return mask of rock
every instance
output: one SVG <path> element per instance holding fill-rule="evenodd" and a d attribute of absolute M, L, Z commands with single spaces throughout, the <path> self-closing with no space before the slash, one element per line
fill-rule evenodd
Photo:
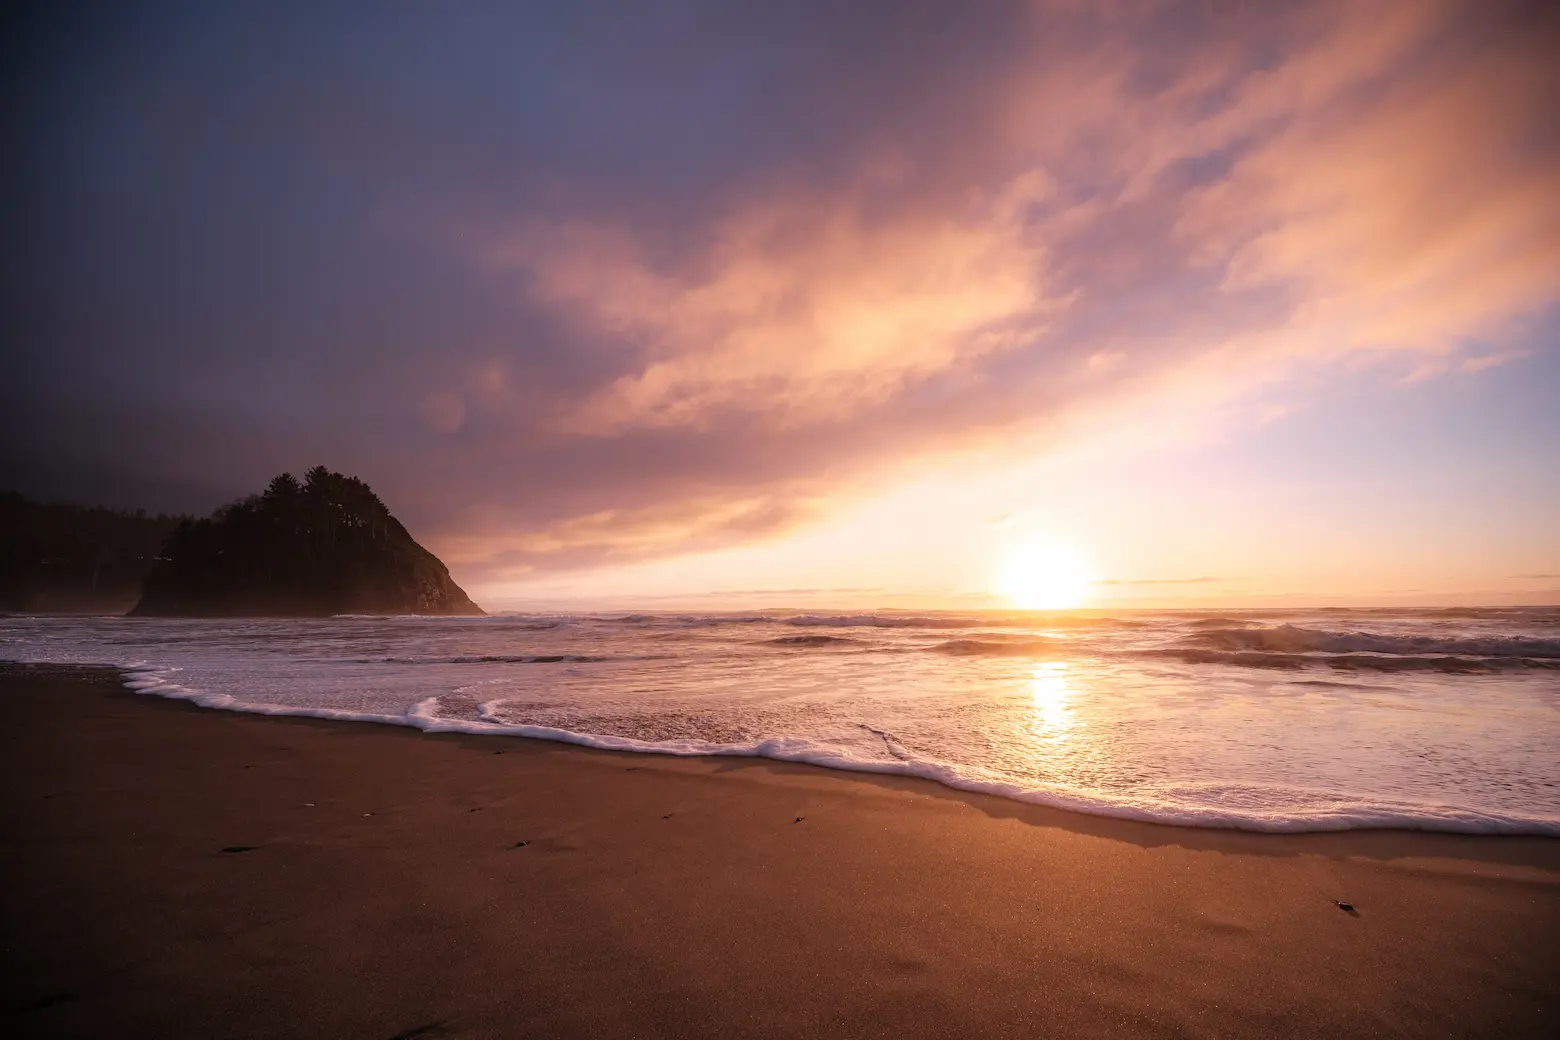
<path fill-rule="evenodd" d="M 482 615 L 483 611 L 454 583 L 442 562 L 418 544 L 365 483 L 316 466 L 301 483 L 286 472 L 272 480 L 265 492 L 224 506 L 203 520 L 182 522 L 166 540 L 161 555 L 144 580 L 141 598 L 132 616 L 327 616 L 335 614 Z"/>

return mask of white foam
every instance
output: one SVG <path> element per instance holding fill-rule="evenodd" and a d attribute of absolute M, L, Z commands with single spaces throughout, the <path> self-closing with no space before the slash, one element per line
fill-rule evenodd
<path fill-rule="evenodd" d="M 1329 832 L 1362 829 L 1400 829 L 1476 835 L 1535 835 L 1560 837 L 1560 817 L 1497 813 L 1447 805 L 1338 799 L 1330 794 L 1269 785 L 1227 784 L 1184 785 L 1154 794 L 1139 791 L 1132 799 L 1057 789 L 1028 788 L 949 763 L 917 758 L 886 731 L 864 727 L 883 741 L 892 758 L 878 760 L 852 755 L 848 750 L 804 738 L 770 738 L 745 744 L 712 744 L 700 741 L 648 741 L 622 736 L 589 734 L 554 727 L 497 722 L 499 701 L 479 705 L 480 721 L 441 716 L 439 696 L 423 698 L 402 715 L 244 702 L 227 695 L 204 694 L 172 682 L 153 668 L 126 670 L 124 684 L 137 692 L 192 701 L 209 708 L 276 716 L 293 716 L 407 726 L 427 732 L 528 738 L 610 751 L 685 757 L 753 757 L 845 771 L 926 779 L 954 790 L 999 797 L 1023 803 L 1098 816 L 1158 824 L 1271 833 Z"/>
<path fill-rule="evenodd" d="M 339 709 L 241 701 L 228 694 L 203 692 L 171 682 L 165 674 L 152 668 L 126 670 L 122 683 L 133 692 L 189 701 L 208 708 L 274 716 L 307 717 L 345 721 L 417 726 L 416 722 L 407 716 L 372 712 L 358 712 Z M 178 672 L 174 667 L 168 672 Z"/>
<path fill-rule="evenodd" d="M 1322 682 L 1335 671 L 1291 651 L 1310 676 L 1232 666 L 1229 656 L 1280 656 L 1276 650 L 1198 650 L 1189 661 L 1166 655 L 1195 647 L 1184 616 L 1073 626 L 1050 645 L 1036 638 L 1037 619 L 879 615 L 755 615 L 503 616 L 479 619 L 368 618 L 206 621 L 99 618 L 0 618 L 0 658 L 119 666 L 129 689 L 225 710 L 407 726 L 425 731 L 525 737 L 642 754 L 744 756 L 927 779 L 953 788 L 1073 811 L 1170 824 L 1287 832 L 1386 827 L 1489 834 L 1560 834 L 1560 711 L 1553 669 L 1522 664 L 1465 675 L 1426 669 L 1372 673 L 1370 685 Z M 1525 648 L 1554 635 L 1550 617 L 1475 611 L 1471 619 L 1370 614 L 1370 636 L 1395 639 L 1421 653 L 1424 639 Z M 1333 637 L 1331 615 L 1292 613 L 1288 633 L 1271 617 L 1231 618 L 1280 639 Z M 798 629 L 849 629 L 872 653 L 794 648 Z M 954 628 L 982 653 L 926 653 L 950 637 L 926 629 Z M 1401 667 L 1417 659 L 1376 652 Z M 1036 656 L 1011 653 L 1028 641 Z"/>

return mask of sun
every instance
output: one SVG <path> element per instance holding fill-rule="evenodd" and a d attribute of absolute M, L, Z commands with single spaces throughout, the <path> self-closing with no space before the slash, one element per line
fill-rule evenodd
<path fill-rule="evenodd" d="M 1023 609 L 1046 610 L 1071 609 L 1082 605 L 1087 595 L 1092 576 L 1087 562 L 1081 553 L 1071 546 L 1052 540 L 1035 540 L 1022 545 L 1010 554 L 1003 565 L 999 591 L 1011 599 L 1015 606 Z"/>

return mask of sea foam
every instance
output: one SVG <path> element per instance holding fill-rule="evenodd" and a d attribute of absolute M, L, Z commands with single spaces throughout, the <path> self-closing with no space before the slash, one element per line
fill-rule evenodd
<path fill-rule="evenodd" d="M 306 621 L 0 617 L 0 657 L 41 662 L 112 664 L 130 689 L 226 710 L 408 726 L 428 731 L 526 737 L 638 753 L 759 757 L 869 773 L 920 777 L 951 788 L 1071 811 L 1181 825 L 1284 831 L 1393 827 L 1468 833 L 1560 835 L 1560 690 L 1552 616 L 1498 611 L 1457 618 L 1407 613 L 1151 614 L 1060 625 L 1055 618 L 1002 615 L 563 615 L 444 619 L 359 617 Z M 1338 617 L 1360 618 L 1342 632 Z"/>
<path fill-rule="evenodd" d="M 1136 792 L 1132 797 L 1024 787 L 948 763 L 917 758 L 882 731 L 870 730 L 883 739 L 892 756 L 887 759 L 860 758 L 838 747 L 803 738 L 770 738 L 742 744 L 713 744 L 697 740 L 657 741 L 577 732 L 561 728 L 492 721 L 492 705 L 484 705 L 483 719 L 454 719 L 439 714 L 439 697 L 424 698 L 402 715 L 251 703 L 198 693 L 145 669 L 126 671 L 124 684 L 137 692 L 191 701 L 211 708 L 267 715 L 283 715 L 407 726 L 427 732 L 536 739 L 610 751 L 686 757 L 754 757 L 854 772 L 920 778 L 953 789 L 1073 812 L 1152 823 L 1272 833 L 1297 833 L 1389 828 L 1465 834 L 1560 836 L 1560 818 L 1483 811 L 1446 805 L 1341 798 L 1327 793 L 1272 786 L 1226 783 L 1189 785 Z"/>

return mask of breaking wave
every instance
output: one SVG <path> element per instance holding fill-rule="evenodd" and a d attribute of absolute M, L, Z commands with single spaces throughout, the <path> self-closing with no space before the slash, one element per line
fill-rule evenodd
<path fill-rule="evenodd" d="M 570 654 L 540 654 L 518 655 L 489 654 L 481 655 L 425 656 L 396 656 L 362 657 L 341 659 L 341 663 L 362 664 L 421 665 L 503 664 L 592 663 L 599 663 L 616 659 L 612 657 Z M 651 657 L 637 657 L 638 660 L 655 659 Z"/>
<path fill-rule="evenodd" d="M 1029 629 L 1104 628 L 1133 628 L 1148 627 L 1151 622 L 1108 617 L 1080 615 L 1037 615 L 1027 614 L 980 616 L 918 616 L 891 614 L 802 615 L 765 619 L 788 625 L 802 627 L 865 627 L 895 629 L 934 629 L 951 630 L 998 627 Z"/>
<path fill-rule="evenodd" d="M 1386 635 L 1366 631 L 1344 632 L 1310 629 L 1288 624 L 1267 628 L 1216 628 L 1190 637 L 1190 642 L 1215 649 L 1290 654 L 1323 653 L 1331 654 L 1454 655 L 1484 658 L 1523 658 L 1560 659 L 1560 640 L 1517 636 L 1451 637 L 1436 635 Z"/>
<path fill-rule="evenodd" d="M 1028 656 L 1053 650 L 1056 644 L 1050 640 L 1039 639 L 1013 640 L 959 639 L 940 643 L 930 648 L 936 652 L 957 656 Z"/>
<path fill-rule="evenodd" d="M 846 637 L 826 635 L 797 635 L 780 637 L 759 641 L 763 644 L 790 647 L 815 647 L 857 644 L 857 640 Z"/>
<path fill-rule="evenodd" d="M 1299 669 L 1311 666 L 1324 666 L 1341 670 L 1368 670 L 1384 672 L 1433 671 L 1451 674 L 1487 674 L 1505 670 L 1534 669 L 1560 669 L 1560 659 L 1499 656 L 1484 657 L 1453 655 L 1412 656 L 1369 653 L 1326 654 L 1302 652 L 1290 653 L 1249 650 L 1222 650 L 1203 648 L 1165 648 L 1133 652 L 1138 656 L 1171 658 L 1193 664 L 1217 664 L 1270 669 Z"/>
<path fill-rule="evenodd" d="M 967 618 L 948 618 L 889 615 L 853 614 L 832 616 L 800 615 L 781 619 L 781 623 L 801 627 L 829 627 L 844 628 L 855 627 L 953 629 L 980 627 L 985 623 L 977 619 Z"/>

